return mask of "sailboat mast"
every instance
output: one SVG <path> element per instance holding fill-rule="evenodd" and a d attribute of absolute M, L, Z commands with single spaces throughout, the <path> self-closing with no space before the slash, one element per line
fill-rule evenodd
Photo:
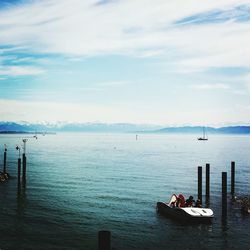
<path fill-rule="evenodd" d="M 205 131 L 205 127 L 203 127 L 203 137 L 206 141 L 208 139 L 206 129 Z"/>
<path fill-rule="evenodd" d="M 206 134 L 205 127 L 203 127 L 203 136 L 196 139 L 201 140 L 208 140 L 208 138 Z"/>

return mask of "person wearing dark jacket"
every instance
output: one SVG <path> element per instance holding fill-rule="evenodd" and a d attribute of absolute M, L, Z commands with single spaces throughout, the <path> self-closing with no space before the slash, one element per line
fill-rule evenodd
<path fill-rule="evenodd" d="M 193 196 L 189 196 L 189 197 L 186 201 L 186 205 L 185 203 L 186 207 L 192 207 L 194 203 L 194 201 Z"/>
<path fill-rule="evenodd" d="M 197 201 L 195 203 L 195 207 L 197 207 L 201 208 L 202 207 L 201 202 L 200 198 L 199 200 L 198 198 Z"/>

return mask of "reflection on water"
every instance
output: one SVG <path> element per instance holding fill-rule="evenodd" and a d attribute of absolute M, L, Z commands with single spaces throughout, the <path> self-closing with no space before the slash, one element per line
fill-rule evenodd
<path fill-rule="evenodd" d="M 134 249 L 220 249 L 249 248 L 249 233 L 250 217 L 242 215 L 239 208 L 229 202 L 227 221 L 221 221 L 221 171 L 230 171 L 230 164 L 232 160 L 236 161 L 236 193 L 249 194 L 250 137 L 215 136 L 205 143 L 198 143 L 195 136 L 152 135 L 141 135 L 137 141 L 134 135 L 126 134 L 61 134 L 41 137 L 36 140 L 30 140 L 27 144 L 27 185 L 18 190 L 17 178 L 12 178 L 9 182 L 0 184 L 0 249 L 97 249 L 97 234 L 99 230 L 111 230 L 113 249 L 125 250 Z M 167 201 L 173 193 L 182 193 L 186 196 L 193 195 L 196 199 L 197 189 L 197 166 L 210 162 L 211 180 L 211 198 L 208 205 L 214 210 L 215 218 L 211 225 L 195 225 L 185 224 L 163 217 L 156 212 L 156 201 Z M 13 177 L 17 176 L 17 157 L 14 147 L 20 142 L 18 136 L 0 136 L 0 145 L 8 143 L 8 171 Z M 205 167 L 203 171 L 205 177 Z"/>

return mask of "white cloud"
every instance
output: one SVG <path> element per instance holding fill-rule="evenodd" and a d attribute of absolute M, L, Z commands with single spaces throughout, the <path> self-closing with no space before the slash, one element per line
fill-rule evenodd
<path fill-rule="evenodd" d="M 101 82 L 96 84 L 99 86 L 104 86 L 102 87 L 111 86 L 122 86 L 130 84 L 130 82 L 128 81 L 110 81 L 108 82 Z"/>
<path fill-rule="evenodd" d="M 44 70 L 40 68 L 29 66 L 0 66 L 0 77 L 1 75 L 8 76 L 20 76 L 35 75 L 39 75 L 45 72 L 44 71 Z"/>
<path fill-rule="evenodd" d="M 222 83 L 215 83 L 211 84 L 196 84 L 190 85 L 190 88 L 200 90 L 229 90 L 230 88 L 230 86 L 226 84 Z"/>
<path fill-rule="evenodd" d="M 57 121 L 83 122 L 98 121 L 96 120 L 102 121 L 115 122 L 122 121 L 126 121 L 126 112 L 121 112 L 118 108 L 112 107 L 107 107 L 90 104 L 82 104 L 50 102 L 21 101 L 13 100 L 0 99 L 0 106 L 5 108 L 0 110 L 0 117 L 7 121 L 19 121 L 24 120 L 29 122 L 44 121 L 56 122 Z"/>
<path fill-rule="evenodd" d="M 141 107 L 129 105 L 123 105 L 109 106 L 89 104 L 63 103 L 53 102 L 21 101 L 0 99 L 0 106 L 5 108 L 0 110 L 0 116 L 2 120 L 9 121 L 16 121 L 39 122 L 44 121 L 55 122 L 59 121 L 76 122 L 94 122 L 96 121 L 110 123 L 128 122 L 140 124 L 147 124 L 147 123 L 167 125 L 175 124 L 176 126 L 185 124 L 200 125 L 210 125 L 212 124 L 218 126 L 227 122 L 227 124 L 233 123 L 237 120 L 243 124 L 249 122 L 248 118 L 245 114 L 247 108 L 244 106 L 240 107 L 240 106 L 224 108 L 217 107 L 216 109 L 213 107 L 207 108 L 200 110 L 199 107 L 191 111 L 188 107 L 174 110 L 170 107 L 163 107 L 163 110 L 157 110 L 153 107 Z"/>
<path fill-rule="evenodd" d="M 194 71 L 201 70 L 211 67 L 232 67 L 250 66 L 250 53 L 248 44 L 250 43 L 249 22 L 237 23 L 232 20 L 226 23 L 216 24 L 208 24 L 188 26 L 174 25 L 174 22 L 186 17 L 212 10 L 227 10 L 236 6 L 245 4 L 249 6 L 249 1 L 243 0 L 223 0 L 219 1 L 211 0 L 202 1 L 192 0 L 178 0 L 174 1 L 158 0 L 140 0 L 112 1 L 108 4 L 95 4 L 91 1 L 71 0 L 46 0 L 32 2 L 0 11 L 0 44 L 6 44 L 16 46 L 37 53 L 58 53 L 77 58 L 83 56 L 88 56 L 104 54 L 129 54 L 145 57 L 162 55 L 165 61 L 169 61 L 168 51 L 174 50 L 174 58 L 171 57 L 171 62 L 185 71 Z"/>
<path fill-rule="evenodd" d="M 250 91 L 250 74 L 247 74 L 245 77 L 246 88 L 249 93 Z"/>

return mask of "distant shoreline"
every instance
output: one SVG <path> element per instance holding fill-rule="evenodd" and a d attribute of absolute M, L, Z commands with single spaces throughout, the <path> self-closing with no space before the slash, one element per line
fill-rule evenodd
<path fill-rule="evenodd" d="M 143 133 L 166 134 L 193 134 L 202 135 L 204 127 L 207 135 L 216 134 L 233 134 L 250 135 L 250 126 L 244 126 L 240 125 L 236 126 L 228 126 L 216 128 L 207 126 L 181 126 L 171 127 L 155 125 L 122 123 L 73 123 L 41 124 L 37 123 L 37 124 L 20 123 L 8 122 L 0 122 L 0 134 L 50 134 L 70 132 L 73 133 L 81 132 L 92 133 Z"/>
<path fill-rule="evenodd" d="M 84 130 L 82 131 L 66 131 L 48 132 L 44 133 L 42 132 L 22 131 L 0 131 L 0 135 L 9 135 L 14 134 L 12 135 L 18 134 L 37 135 L 51 135 L 72 133 L 77 134 L 85 133 L 92 134 L 104 134 L 102 133 L 109 134 L 134 134 L 141 135 L 145 134 L 164 135 L 193 135 L 198 137 L 201 134 L 198 132 L 186 132 L 180 131 L 176 132 L 160 131 L 99 131 L 101 130 L 95 131 L 88 130 Z M 242 132 L 212 132 L 208 134 L 211 135 L 236 135 L 249 136 L 250 134 L 250 133 Z"/>
<path fill-rule="evenodd" d="M 206 129 L 206 133 L 209 134 L 230 134 L 249 135 L 250 133 L 250 126 L 228 126 L 226 127 L 215 128 L 211 127 L 205 127 Z M 201 134 L 203 130 L 203 127 L 199 126 L 185 126 L 183 127 L 170 127 L 161 129 L 154 131 L 157 133 L 170 133 L 174 134 L 178 133 L 187 134 Z"/>
<path fill-rule="evenodd" d="M 26 131 L 0 131 L 0 134 L 36 134 L 43 135 L 52 134 L 56 134 L 56 132 L 42 132 Z"/>

